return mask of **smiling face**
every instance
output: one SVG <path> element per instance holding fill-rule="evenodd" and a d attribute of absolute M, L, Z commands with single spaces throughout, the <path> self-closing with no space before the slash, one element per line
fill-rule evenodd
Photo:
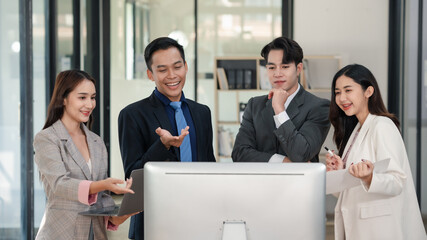
<path fill-rule="evenodd" d="M 149 79 L 155 82 L 158 91 L 172 101 L 179 101 L 181 97 L 183 88 L 185 83 L 187 70 L 188 70 L 186 62 L 182 58 L 178 49 L 174 47 L 169 48 L 164 50 L 157 50 L 152 56 L 152 63 L 151 67 L 152 71 L 147 70 L 147 74 Z"/>
<path fill-rule="evenodd" d="M 61 119 L 63 121 L 80 123 L 89 121 L 89 117 L 96 105 L 95 96 L 96 96 L 96 92 L 94 84 L 90 80 L 85 79 L 76 86 L 73 91 L 72 90 L 64 100 L 64 111 L 63 115 Z"/>
<path fill-rule="evenodd" d="M 302 63 L 297 64 L 296 66 L 294 62 L 283 64 L 283 50 L 273 49 L 268 54 L 268 60 L 266 65 L 267 69 L 268 76 L 273 89 L 284 89 L 290 94 L 294 93 L 298 87 L 298 77 L 302 69 Z"/>
<path fill-rule="evenodd" d="M 351 116 L 355 115 L 359 122 L 363 123 L 369 113 L 368 102 L 369 102 L 369 98 L 373 93 L 373 87 L 369 86 L 365 91 L 360 84 L 356 83 L 353 79 L 343 75 L 336 80 L 335 89 L 335 101 L 339 108 L 344 111 L 347 116 Z"/>

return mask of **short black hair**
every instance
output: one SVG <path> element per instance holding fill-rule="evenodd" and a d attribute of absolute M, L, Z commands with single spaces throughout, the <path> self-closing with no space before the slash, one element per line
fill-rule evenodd
<path fill-rule="evenodd" d="M 161 37 L 156 39 L 149 43 L 145 49 L 144 54 L 145 61 L 148 69 L 152 72 L 151 64 L 152 66 L 152 56 L 156 51 L 161 50 L 165 50 L 170 48 L 173 47 L 177 48 L 179 51 L 181 56 L 185 64 L 185 56 L 183 47 L 175 40 L 171 38 L 167 37 Z"/>
<path fill-rule="evenodd" d="M 266 45 L 261 51 L 261 56 L 266 60 L 264 61 L 268 62 L 268 56 L 270 51 L 273 50 L 283 50 L 283 56 L 282 63 L 287 64 L 294 62 L 295 64 L 296 65 L 302 62 L 303 56 L 303 51 L 302 49 L 297 42 L 293 40 L 286 37 L 278 37 L 271 42 Z"/>

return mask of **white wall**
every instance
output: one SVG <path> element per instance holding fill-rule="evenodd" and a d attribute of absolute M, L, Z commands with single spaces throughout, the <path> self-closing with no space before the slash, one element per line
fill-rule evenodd
<path fill-rule="evenodd" d="M 384 101 L 387 102 L 387 93 L 388 38 L 388 13 L 389 9 L 388 0 L 317 0 L 298 0 L 294 2 L 294 39 L 300 44 L 304 51 L 304 55 L 337 55 L 342 56 L 342 66 L 354 63 L 362 64 L 372 71 L 378 82 Z"/>
<path fill-rule="evenodd" d="M 415 0 L 406 0 L 405 39 L 405 57 L 404 62 L 405 66 L 404 87 L 404 99 L 403 103 L 404 117 L 401 123 L 403 126 L 403 134 L 407 152 L 411 167 L 412 174 L 415 184 L 417 175 L 416 169 L 417 165 L 417 128 L 416 124 L 417 112 L 417 103 L 418 97 L 416 93 L 418 89 L 417 80 L 418 82 L 418 55 L 420 50 L 418 48 L 418 20 L 419 2 Z M 425 164 L 427 157 L 427 150 L 424 146 L 427 141 L 427 125 L 423 124 L 421 128 L 421 176 L 421 206 L 422 214 L 427 216 L 427 184 L 427 178 L 425 173 L 427 173 L 427 164 Z M 424 47 L 427 45 L 427 36 L 424 29 L 423 56 L 424 63 L 422 67 L 424 83 L 423 91 L 424 95 L 420 97 L 423 101 L 421 108 L 422 116 L 422 121 L 425 121 L 427 112 L 427 99 L 426 95 L 427 83 L 427 48 Z M 423 9 L 424 19 L 423 26 L 427 26 L 427 5 L 423 4 Z"/>
<path fill-rule="evenodd" d="M 372 71 L 377 80 L 385 103 L 387 102 L 388 80 L 388 13 L 389 9 L 388 0 L 315 0 L 296 0 L 294 4 L 294 38 L 300 45 L 303 49 L 305 56 L 314 55 L 337 55 L 342 57 L 342 67 L 354 63 L 362 64 Z M 336 201 L 335 197 L 328 195 L 326 201 L 326 213 L 333 214 Z M 326 141 L 330 142 L 331 134 Z"/>

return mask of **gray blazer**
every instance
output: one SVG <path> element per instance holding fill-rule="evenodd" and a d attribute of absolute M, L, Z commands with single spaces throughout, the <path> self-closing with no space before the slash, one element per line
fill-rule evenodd
<path fill-rule="evenodd" d="M 47 199 L 47 204 L 43 218 L 36 239 L 78 239 L 87 240 L 89 235 L 90 226 L 92 222 L 95 239 L 107 239 L 106 232 L 106 223 L 103 217 L 91 217 L 79 215 L 79 212 L 88 210 L 89 206 L 82 203 L 78 200 L 78 194 L 79 184 L 84 180 L 95 181 L 107 178 L 108 160 L 106 148 L 102 139 L 91 131 L 82 123 L 82 127 L 86 135 L 92 166 L 92 175 L 85 160 L 73 142 L 71 137 L 62 122 L 59 120 L 51 126 L 43 130 L 36 135 L 33 143 L 35 151 L 35 162 L 38 167 L 40 178 L 44 187 Z M 97 204 L 104 206 L 114 204 L 114 202 L 108 194 L 102 192 L 98 194 Z"/>
<path fill-rule="evenodd" d="M 233 161 L 240 162 L 267 162 L 275 153 L 287 156 L 292 162 L 318 162 L 318 155 L 321 147 L 327 135 L 330 125 L 328 118 L 329 110 L 329 101 L 325 99 L 321 99 L 306 91 L 301 87 L 296 95 L 289 105 L 286 111 L 290 119 L 277 128 L 274 121 L 274 111 L 272 107 L 272 100 L 268 99 L 267 95 L 256 97 L 250 99 L 244 113 L 242 122 L 238 133 L 236 137 L 232 155 Z"/>

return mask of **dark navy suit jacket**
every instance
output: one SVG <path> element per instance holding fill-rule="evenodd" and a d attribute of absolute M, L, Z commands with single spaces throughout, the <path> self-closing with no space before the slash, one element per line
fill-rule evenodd
<path fill-rule="evenodd" d="M 165 110 L 165 106 L 153 92 L 149 97 L 129 105 L 120 112 L 118 121 L 119 131 L 119 140 L 122 159 L 126 177 L 128 178 L 133 169 L 143 168 L 145 163 L 149 161 L 179 161 L 179 152 L 177 148 L 172 147 L 168 150 L 165 148 L 155 130 L 159 127 L 167 130 L 173 134 L 174 129 Z M 192 118 L 195 129 L 189 129 L 189 131 L 195 131 L 197 144 L 197 161 L 206 161 L 215 162 L 212 141 L 213 136 L 210 110 L 207 106 L 200 104 L 186 98 L 186 101 Z M 144 234 L 143 213 L 132 217 L 130 225 L 129 238 L 134 239 L 144 239 Z"/>

